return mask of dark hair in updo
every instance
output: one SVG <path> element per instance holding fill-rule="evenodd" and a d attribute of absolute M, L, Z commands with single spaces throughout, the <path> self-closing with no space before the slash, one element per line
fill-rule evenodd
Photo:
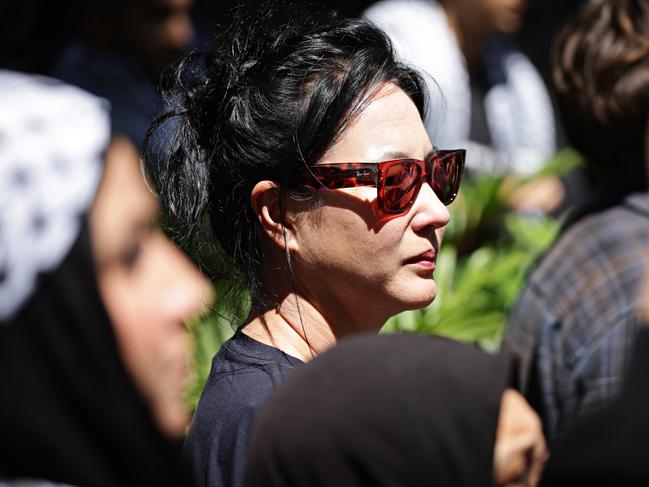
<path fill-rule="evenodd" d="M 646 188 L 645 160 L 645 147 L 646 131 L 649 114 L 649 2 L 645 0 L 591 0 L 566 27 L 556 42 L 553 52 L 553 79 L 566 131 L 571 144 L 586 157 L 586 162 L 609 190 L 613 187 L 620 193 Z"/>
<path fill-rule="evenodd" d="M 172 237 L 196 259 L 214 280 L 225 279 L 231 284 L 250 292 L 253 300 L 262 299 L 261 279 L 264 262 L 259 240 L 261 228 L 251 208 L 251 190 L 261 180 L 275 180 L 289 197 L 298 195 L 290 186 L 292 176 L 298 166 L 316 163 L 383 82 L 391 82 L 401 88 L 413 101 L 422 116 L 424 111 L 424 84 L 418 73 L 396 61 L 391 45 L 382 31 L 365 21 L 326 16 L 323 22 L 293 6 L 289 15 L 286 7 L 279 9 L 275 5 L 247 17 L 240 14 L 234 24 L 208 48 L 194 52 L 178 62 L 166 75 L 162 85 L 165 97 L 174 109 L 156 121 L 148 136 L 158 129 L 170 138 L 170 148 L 162 165 L 146 161 L 150 136 L 145 143 L 145 160 L 149 176 L 172 222 Z M 212 244 L 217 244 L 227 257 L 225 261 L 208 262 L 217 253 Z"/>

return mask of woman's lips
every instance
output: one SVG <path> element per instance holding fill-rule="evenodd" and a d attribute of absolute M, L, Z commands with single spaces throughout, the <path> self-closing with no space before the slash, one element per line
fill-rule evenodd
<path fill-rule="evenodd" d="M 410 258 L 405 261 L 405 264 L 413 264 L 417 265 L 426 269 L 434 269 L 436 262 L 436 253 L 433 249 L 425 252 L 414 257 Z"/>

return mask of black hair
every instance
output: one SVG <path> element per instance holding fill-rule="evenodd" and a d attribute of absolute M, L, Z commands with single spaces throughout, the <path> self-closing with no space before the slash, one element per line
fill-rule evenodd
<path fill-rule="evenodd" d="M 172 238 L 193 256 L 213 280 L 225 279 L 240 289 L 248 290 L 253 301 L 264 299 L 261 279 L 264 262 L 259 239 L 261 228 L 251 206 L 251 190 L 261 180 L 276 181 L 288 196 L 297 196 L 290 185 L 295 169 L 304 164 L 314 164 L 343 131 L 351 119 L 361 111 L 374 92 L 385 82 L 394 83 L 410 97 L 423 117 L 425 104 L 424 83 L 417 72 L 397 62 L 390 43 L 383 32 L 366 21 L 328 15 L 325 20 L 300 10 L 300 6 L 275 5 L 249 16 L 240 13 L 234 23 L 211 47 L 193 52 L 178 62 L 164 77 L 163 90 L 166 100 L 175 108 L 155 122 L 145 140 L 145 158 L 149 176 L 173 222 Z M 169 153 L 161 168 L 146 158 L 146 149 L 154 132 L 163 125 L 171 136 Z M 223 250 L 228 259 L 208 263 L 218 252 L 213 243 Z"/>

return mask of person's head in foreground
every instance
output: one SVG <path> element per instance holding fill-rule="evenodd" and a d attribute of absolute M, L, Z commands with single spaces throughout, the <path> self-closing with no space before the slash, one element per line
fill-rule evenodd
<path fill-rule="evenodd" d="M 595 0 L 588 3 L 579 14 L 564 30 L 558 39 L 553 52 L 553 79 L 562 117 L 570 143 L 582 154 L 600 189 L 598 197 L 609 204 L 634 191 L 644 191 L 647 187 L 645 159 L 646 129 L 649 117 L 649 3 L 644 0 Z"/>
<path fill-rule="evenodd" d="M 184 400 L 191 349 L 183 322 L 201 310 L 208 295 L 206 282 L 184 256 L 157 230 L 158 204 L 144 182 L 134 150 L 127 141 L 111 141 L 108 113 L 99 100 L 77 89 L 51 81 L 0 70 L 0 200 L 0 438 L 0 479 L 41 479 L 75 485 L 111 486 L 124 485 L 176 485 L 176 439 L 182 435 L 188 418 Z"/>
<path fill-rule="evenodd" d="M 179 238 L 199 235 L 198 247 L 214 244 L 224 250 L 239 281 L 252 297 L 252 311 L 243 333 L 306 361 L 342 336 L 366 330 L 377 331 L 389 317 L 403 310 L 424 307 L 434 299 L 436 290 L 433 274 L 444 228 L 449 218 L 448 208 L 459 188 L 463 168 L 464 150 L 445 151 L 434 147 L 421 121 L 426 102 L 420 75 L 396 61 L 389 43 L 381 31 L 361 20 L 298 18 L 291 22 L 271 9 L 232 27 L 214 48 L 194 54 L 179 65 L 168 95 L 178 109 L 171 116 L 175 124 L 175 149 L 166 167 L 149 171 L 164 203 L 176 219 Z M 199 230 L 207 220 L 210 232 L 205 243 Z"/>
<path fill-rule="evenodd" d="M 258 417 L 251 443 L 246 482 L 248 487 L 286 487 L 307 485 L 356 487 L 437 485 L 454 487 L 536 485 L 547 453 L 538 418 L 520 395 L 507 387 L 510 363 L 505 355 L 492 356 L 448 339 L 405 335 L 355 337 L 345 341 L 294 373 L 270 398 Z"/>

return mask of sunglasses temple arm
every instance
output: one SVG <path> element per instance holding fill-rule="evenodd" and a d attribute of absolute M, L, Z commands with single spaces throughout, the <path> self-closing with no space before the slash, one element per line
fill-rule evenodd
<path fill-rule="evenodd" d="M 317 182 L 322 189 L 329 189 L 316 175 L 309 166 L 310 165 L 304 164 L 304 166 L 316 182 L 317 180 Z"/>

